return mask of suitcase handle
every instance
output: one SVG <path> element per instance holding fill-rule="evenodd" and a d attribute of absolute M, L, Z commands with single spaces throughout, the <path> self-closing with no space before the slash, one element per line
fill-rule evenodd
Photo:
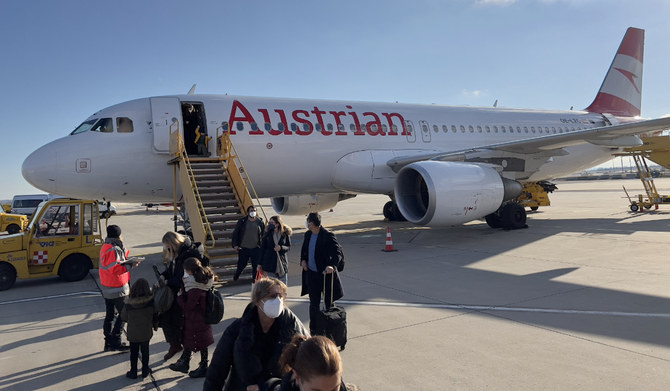
<path fill-rule="evenodd" d="M 324 307 L 327 309 L 332 308 L 326 305 L 326 278 L 329 274 L 324 271 L 323 274 L 324 275 L 323 282 L 323 289 Z M 332 272 L 334 273 L 330 273 L 331 279 L 331 292 L 330 303 L 332 307 L 334 304 L 333 300 L 334 294 L 333 292 L 334 288 L 334 275 L 335 271 Z"/>

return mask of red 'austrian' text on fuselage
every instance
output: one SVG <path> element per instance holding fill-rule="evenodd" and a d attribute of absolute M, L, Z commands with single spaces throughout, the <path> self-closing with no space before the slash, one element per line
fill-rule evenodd
<path fill-rule="evenodd" d="M 283 123 L 284 130 L 275 129 L 269 109 L 262 108 L 257 110 L 263 116 L 263 121 L 256 121 L 250 111 L 238 100 L 234 99 L 229 120 L 229 134 L 236 134 L 234 122 L 246 122 L 253 128 L 252 124 L 270 124 L 270 129 L 266 132 L 271 135 L 290 135 L 294 134 L 302 136 L 311 134 L 315 128 L 315 124 L 319 125 L 321 134 L 341 136 L 348 135 L 342 120 L 343 118 L 353 122 L 354 127 L 352 135 L 362 136 L 367 134 L 373 136 L 405 136 L 409 135 L 405 125 L 404 117 L 398 113 L 383 113 L 379 114 L 372 112 L 364 112 L 361 117 L 356 111 L 325 111 L 315 106 L 311 111 L 305 110 L 295 110 L 290 113 L 293 121 L 303 125 L 297 127 L 294 131 L 290 130 L 286 112 L 282 109 L 274 109 L 272 115 L 277 115 L 278 119 L 274 124 Z M 260 126 L 248 133 L 252 135 L 261 135 L 265 134 Z M 333 131 L 328 129 L 324 122 L 335 123 Z M 354 108 L 350 105 L 344 106 L 349 110 Z M 403 132 L 397 133 L 401 126 Z M 361 126 L 362 120 L 365 127 Z"/>

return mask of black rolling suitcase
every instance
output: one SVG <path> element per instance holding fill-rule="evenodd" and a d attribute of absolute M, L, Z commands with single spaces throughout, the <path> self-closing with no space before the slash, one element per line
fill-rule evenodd
<path fill-rule="evenodd" d="M 319 313 L 317 323 L 316 334 L 325 336 L 332 340 L 341 350 L 344 350 L 347 340 L 347 331 L 346 312 L 343 307 L 337 306 L 332 302 L 333 294 L 334 274 L 324 274 L 324 287 L 323 291 L 324 297 L 324 307 Z M 331 284 L 331 299 L 330 301 L 331 305 L 328 309 L 326 306 L 325 293 L 326 291 L 325 286 L 327 277 L 330 276 Z"/>

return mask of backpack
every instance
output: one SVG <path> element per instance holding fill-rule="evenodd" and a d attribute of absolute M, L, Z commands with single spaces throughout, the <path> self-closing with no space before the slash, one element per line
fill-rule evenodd
<path fill-rule="evenodd" d="M 223 298 L 221 294 L 216 288 L 212 287 L 207 292 L 206 296 L 205 319 L 206 324 L 218 324 L 223 317 L 224 311 L 224 303 Z"/>

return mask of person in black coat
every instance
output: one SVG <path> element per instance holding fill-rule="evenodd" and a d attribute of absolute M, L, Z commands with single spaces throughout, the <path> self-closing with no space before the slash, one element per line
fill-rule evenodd
<path fill-rule="evenodd" d="M 292 231 L 290 227 L 283 224 L 282 219 L 278 216 L 272 216 L 269 220 L 265 233 L 261 241 L 261 252 L 258 270 L 262 270 L 265 276 L 276 278 L 287 284 L 288 263 L 286 253 L 290 250 L 291 242 L 290 238 Z"/>
<path fill-rule="evenodd" d="M 193 257 L 203 261 L 204 255 L 204 249 L 201 244 L 195 245 L 189 237 L 170 231 L 163 236 L 162 240 L 165 256 L 169 262 L 165 270 L 161 275 L 167 284 L 173 290 L 175 298 L 183 287 L 183 282 L 184 270 L 183 263 L 188 258 Z M 161 314 L 159 318 L 159 325 L 163 330 L 166 341 L 170 344 L 170 348 L 164 358 L 166 361 L 173 357 L 178 352 L 183 350 L 182 342 L 183 312 L 181 308 L 175 300 L 169 310 Z"/>
<path fill-rule="evenodd" d="M 331 276 L 326 278 L 325 303 L 328 308 L 331 304 L 331 277 L 333 287 L 332 295 L 333 301 L 343 297 L 343 289 L 336 270 L 339 260 L 338 251 L 339 245 L 334 234 L 321 226 L 321 217 L 317 212 L 312 212 L 307 217 L 306 223 L 308 230 L 305 234 L 301 250 L 302 282 L 301 297 L 308 293 L 310 302 L 309 308 L 310 322 L 310 332 L 314 334 L 316 324 L 315 323 L 318 316 L 321 297 L 324 285 L 324 274 Z"/>
<path fill-rule="evenodd" d="M 247 209 L 247 216 L 238 220 L 235 228 L 232 234 L 232 246 L 238 253 L 238 260 L 237 269 L 233 277 L 236 282 L 250 260 L 252 265 L 251 276 L 254 280 L 259 260 L 261 239 L 265 230 L 265 226 L 261 218 L 257 214 L 255 207 L 251 204 Z"/>
<path fill-rule="evenodd" d="M 271 378 L 280 376 L 279 359 L 284 348 L 296 334 L 306 335 L 307 331 L 302 323 L 291 310 L 283 306 L 283 300 L 286 295 L 287 286 L 275 278 L 262 278 L 254 284 L 251 303 L 246 307 L 242 316 L 227 327 L 216 347 L 203 386 L 204 391 L 218 390 L 237 391 L 258 390 L 263 383 Z"/>

